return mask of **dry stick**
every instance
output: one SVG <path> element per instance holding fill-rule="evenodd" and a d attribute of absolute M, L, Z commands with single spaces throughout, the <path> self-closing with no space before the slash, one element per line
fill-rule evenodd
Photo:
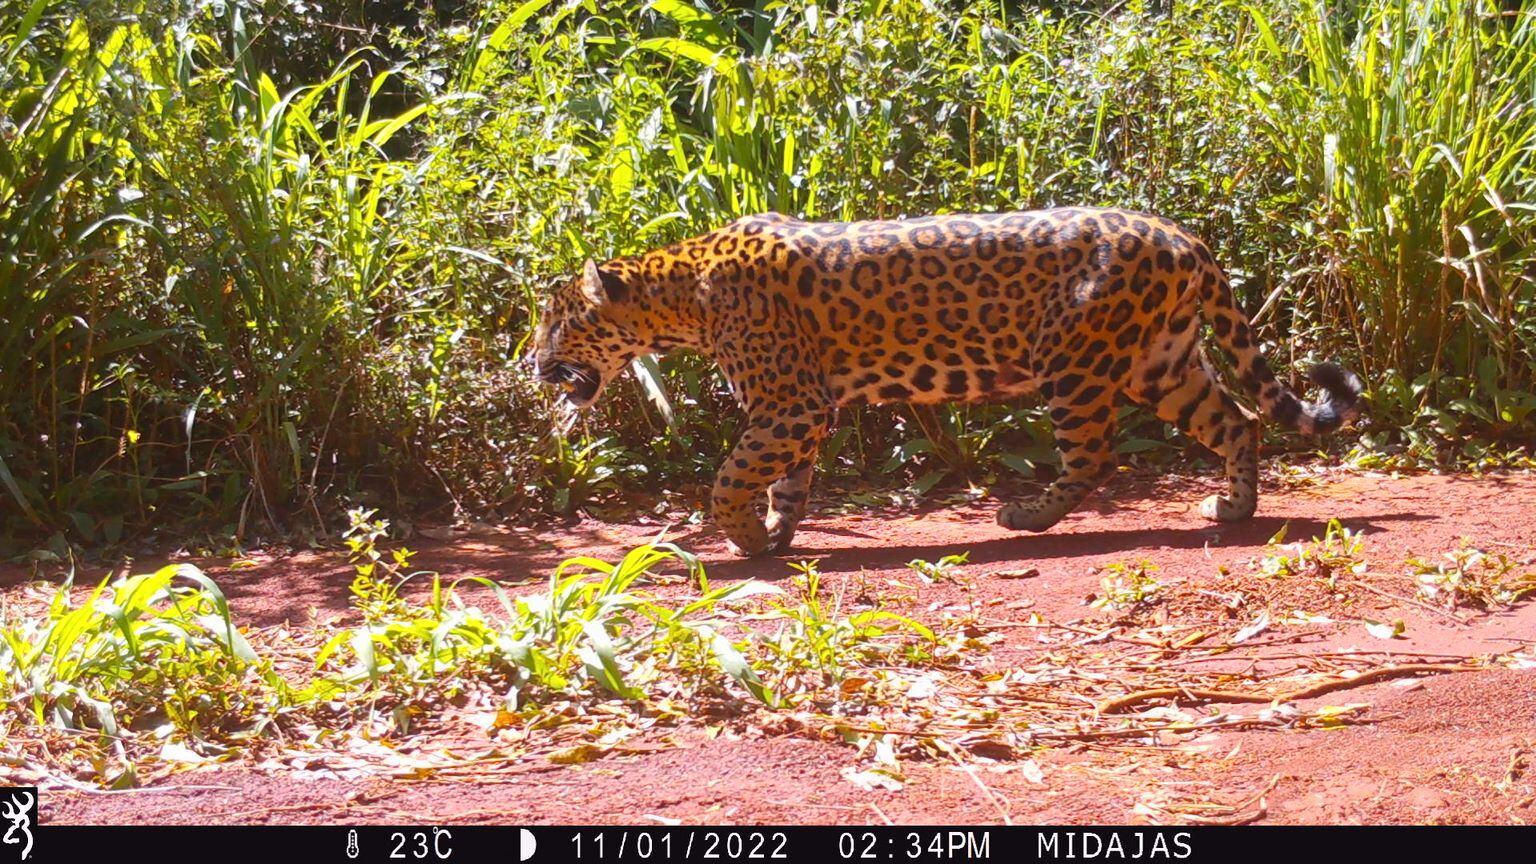
<path fill-rule="evenodd" d="M 802 807 L 806 808 L 852 812 L 862 808 L 852 806 L 815 804 L 799 801 L 793 801 L 781 799 L 764 799 L 769 805 L 784 807 Z"/>
<path fill-rule="evenodd" d="M 191 791 L 242 791 L 242 787 L 222 785 L 184 785 L 153 787 L 140 787 L 121 789 L 98 789 L 82 785 L 56 777 L 44 777 L 45 782 L 56 783 L 76 792 L 99 795 L 125 795 L 164 794 Z"/>
<path fill-rule="evenodd" d="M 283 813 L 297 811 L 327 810 L 331 811 L 346 810 L 353 806 L 352 802 L 331 803 L 323 802 L 311 802 L 311 803 L 287 805 L 280 805 L 226 813 L 222 814 L 225 818 L 236 818 L 250 816 L 268 816 L 278 813 Z"/>
<path fill-rule="evenodd" d="M 1396 594 L 1357 580 L 1345 580 L 1344 584 L 1362 588 L 1385 598 L 1400 602 L 1406 602 L 1447 618 L 1460 627 L 1468 627 L 1468 623 L 1453 613 L 1417 599 Z"/>
<path fill-rule="evenodd" d="M 1218 651 L 1228 653 L 1242 649 L 1262 648 L 1277 645 L 1291 644 L 1308 640 L 1322 638 L 1325 634 L 1316 631 L 1297 632 L 1286 636 L 1278 636 L 1269 640 L 1238 643 L 1223 643 L 1219 645 L 1212 645 L 1198 646 L 1197 650 Z"/>
<path fill-rule="evenodd" d="M 1220 728 L 1273 727 L 1276 723 L 1257 719 L 1243 717 L 1217 723 L 1192 724 L 1188 723 L 1175 723 L 1156 726 L 1074 732 L 1064 732 L 1024 730 L 1021 734 L 1033 739 L 1058 740 L 1092 740 L 1100 738 L 1141 737 L 1164 731 L 1181 732 L 1206 731 Z M 936 736 L 938 733 L 997 728 L 995 724 L 944 724 L 933 729 L 926 727 L 919 729 L 883 728 L 835 722 L 828 725 L 847 730 L 910 737 Z"/>
<path fill-rule="evenodd" d="M 1271 728 L 1278 724 L 1253 718 L 1240 718 L 1227 722 L 1199 724 L 1170 724 L 1159 726 L 1072 732 L 1026 732 L 1031 738 L 1047 740 L 1071 740 L 1088 741 L 1107 738 L 1144 737 L 1157 733 L 1167 731 L 1178 733 L 1208 731 L 1216 729 Z"/>
<path fill-rule="evenodd" d="M 951 750 L 950 755 L 960 769 L 969 776 L 982 793 L 983 797 L 991 803 L 1005 826 L 1013 826 L 1011 818 L 1003 803 L 995 793 L 985 785 L 972 766 L 961 761 L 958 755 Z"/>
<path fill-rule="evenodd" d="M 1504 780 L 1495 785 L 1506 788 L 1516 782 L 1524 775 L 1531 753 L 1527 745 L 1522 744 L 1514 749 L 1510 757 Z"/>
<path fill-rule="evenodd" d="M 1275 661 L 1289 659 L 1309 659 L 1318 658 L 1367 660 L 1371 655 L 1403 655 L 1421 658 L 1438 658 L 1442 660 L 1454 660 L 1466 662 L 1475 662 L 1484 658 L 1468 655 L 1442 654 L 1414 651 L 1363 650 L 1357 651 L 1323 652 L 1314 653 L 1306 652 L 1287 652 L 1264 655 L 1255 655 L 1253 659 L 1264 661 Z M 1158 666 L 1169 666 L 1216 661 L 1230 662 L 1234 660 L 1243 658 L 1220 654 L 1216 655 L 1173 659 L 1152 664 Z M 1089 670 L 1124 668 L 1111 665 L 1106 666 L 1090 666 L 1080 667 Z"/>
<path fill-rule="evenodd" d="M 1074 626 L 1070 624 L 1055 624 L 1047 623 L 1043 626 L 1069 631 L 1088 637 L 1093 641 L 1108 640 L 1114 640 L 1156 649 L 1168 650 L 1172 647 L 1169 642 L 1137 637 L 1134 633 L 1117 634 L 1117 632 L 1126 629 L 1126 625 L 1119 623 L 1112 623 L 1105 630 L 1097 631 L 1087 628 Z M 1078 645 L 1083 644 L 1080 640 L 1069 644 Z"/>
<path fill-rule="evenodd" d="M 1171 816 L 1190 824 L 1231 826 L 1248 824 L 1264 817 L 1267 813 L 1267 802 L 1264 798 L 1275 789 L 1280 779 L 1280 775 L 1275 775 L 1267 785 L 1247 799 L 1235 805 L 1210 804 L 1206 807 L 1228 810 L 1228 814 L 1224 816 L 1207 816 L 1181 809 L 1176 804 L 1172 807 L 1155 807 Z M 1243 811 L 1257 802 L 1257 810 L 1245 813 Z"/>
<path fill-rule="evenodd" d="M 1314 631 L 1296 633 L 1259 642 L 1227 643 L 1208 645 L 1192 645 L 1180 647 L 1174 644 L 1154 643 L 1147 641 L 1128 640 L 1120 637 L 1107 637 L 1116 641 L 1124 641 L 1145 646 L 1147 650 L 1125 653 L 1120 656 L 1136 656 L 1153 652 L 1165 654 L 1173 651 L 1190 650 L 1220 652 L 1214 656 L 1239 650 L 1289 644 L 1319 638 L 1325 635 Z M 1023 623 L 1011 624 L 1006 622 L 994 623 L 981 622 L 984 626 L 1000 628 L 1013 626 L 1024 627 L 1062 626 L 1060 625 L 1035 625 Z M 1056 643 L 1047 647 L 1059 647 L 1063 646 L 1082 647 L 1080 642 Z"/>
<path fill-rule="evenodd" d="M 1276 701 L 1276 697 L 1265 695 L 1239 692 L 1173 687 L 1166 687 L 1139 691 L 1099 704 L 1098 709 L 1100 714 L 1115 713 L 1146 701 L 1157 699 L 1185 697 L 1189 701 L 1233 703 L 1268 703 Z"/>
<path fill-rule="evenodd" d="M 1286 703 L 1314 697 L 1338 690 L 1353 688 L 1379 680 L 1407 675 L 1437 674 L 1480 670 L 1487 667 L 1443 664 L 1407 664 L 1399 666 L 1379 668 L 1363 672 L 1355 677 L 1326 681 L 1277 696 L 1270 696 L 1240 692 L 1167 687 L 1139 691 L 1101 703 L 1098 709 L 1101 714 L 1115 713 L 1153 699 L 1175 699 L 1186 695 L 1191 701 L 1242 703 Z"/>
<path fill-rule="evenodd" d="M 1070 700 L 1031 696 L 1009 692 L 999 693 L 974 688 L 960 691 L 962 695 L 985 698 L 991 698 L 1005 700 L 1012 702 L 1025 702 L 1048 705 L 1057 705 L 1073 707 L 1080 705 L 1080 700 Z M 1124 667 L 1106 667 L 1104 668 L 1124 669 Z"/>

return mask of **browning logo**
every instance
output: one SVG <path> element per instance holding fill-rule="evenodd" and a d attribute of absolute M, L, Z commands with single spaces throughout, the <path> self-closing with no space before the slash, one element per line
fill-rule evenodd
<path fill-rule="evenodd" d="M 32 830 L 36 820 L 37 796 L 35 787 L 0 787 L 0 827 L 4 827 L 4 833 L 0 837 L 0 843 L 13 848 L 20 854 L 16 860 L 28 860 L 33 847 Z"/>

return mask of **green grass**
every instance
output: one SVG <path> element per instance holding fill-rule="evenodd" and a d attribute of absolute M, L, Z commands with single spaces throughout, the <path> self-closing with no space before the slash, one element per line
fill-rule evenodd
<path fill-rule="evenodd" d="M 339 769 L 383 766 L 394 776 L 423 777 L 439 769 L 532 758 L 560 763 L 587 761 L 641 731 L 690 725 L 709 734 L 734 721 L 769 734 L 798 732 L 849 743 L 894 770 L 897 751 L 953 760 L 965 749 L 996 759 L 1020 730 L 1053 731 L 1043 740 L 1072 741 L 1099 715 L 1096 699 L 1065 698 L 1085 684 L 1135 692 L 1138 679 L 1169 687 L 1166 668 L 1145 664 L 1145 636 L 1127 639 L 1136 661 L 1108 677 L 1102 647 L 1089 659 L 1095 674 L 1072 674 L 1065 642 L 1048 643 L 1032 666 L 1000 668 L 984 658 L 1002 633 L 978 617 L 979 606 L 944 611 L 930 624 L 902 613 L 857 577 L 828 583 L 812 561 L 791 565 L 789 579 L 713 585 L 699 560 L 670 544 L 642 544 L 612 561 L 576 556 L 553 567 L 548 576 L 513 586 L 475 576 L 452 581 L 412 567 L 413 552 L 388 544 L 389 525 L 369 511 L 352 511 L 348 545 L 355 576 L 349 612 L 343 620 L 248 629 L 217 583 L 189 564 L 105 579 L 92 589 L 40 582 L 0 596 L 0 759 L 39 777 L 125 788 L 207 761 L 312 760 Z M 1536 590 L 1531 568 L 1502 555 L 1460 548 L 1438 563 L 1410 562 L 1410 578 L 1424 599 L 1454 611 L 1475 606 L 1491 612 L 1529 599 Z M 1339 591 L 1338 582 L 1363 575 L 1360 538 L 1332 522 L 1324 537 L 1275 551 L 1254 568 L 1259 576 Z M 1113 611 L 1126 627 L 1152 605 L 1173 610 L 1189 592 L 1156 581 L 1156 567 L 1144 561 L 1108 565 L 1094 607 Z M 1271 626 L 1331 623 L 1324 617 L 1294 609 L 1282 621 L 1262 611 L 1249 635 Z M 966 558 L 953 555 L 908 566 L 934 582 Z M 462 750 L 465 723 L 478 723 L 490 751 L 470 758 Z M 1018 687 L 1049 687 L 1016 705 L 999 695 Z M 1402 626 L 1360 619 L 1380 639 L 1400 634 Z M 1068 624 L 1071 646 L 1101 645 L 1103 639 L 1082 640 Z M 1225 599 L 1218 629 L 1237 626 Z M 1232 645 L 1211 643 L 1191 650 L 1227 652 Z M 1048 626 L 1031 612 L 1029 626 Z"/>
<path fill-rule="evenodd" d="M 1297 308 L 1318 313 L 1308 323 L 1352 345 L 1367 378 L 1377 382 L 1377 408 L 1391 421 L 1406 422 L 1425 410 L 1454 412 L 1497 432 L 1521 428 L 1532 408 L 1531 312 L 1536 286 L 1530 280 L 1532 211 L 1536 198 L 1536 109 L 1530 82 L 1536 79 L 1536 30 L 1530 10 L 1506 11 L 1499 4 L 1427 1 L 1370 3 L 1353 19 L 1322 4 L 1304 5 L 1292 23 L 1293 33 L 1277 32 L 1267 15 L 1252 11 L 1264 47 L 1256 59 L 1285 64 L 1298 56 L 1303 62 L 1289 81 L 1247 92 L 1303 198 L 1305 215 L 1291 226 L 1299 236 L 1292 256 Z"/>
<path fill-rule="evenodd" d="M 198 531 L 237 541 L 296 526 L 341 528 L 347 506 L 452 507 L 459 514 L 568 513 L 645 489 L 689 490 L 706 481 L 737 433 L 736 409 L 708 363 L 688 356 L 637 366 L 596 415 L 569 430 L 553 426 L 548 398 L 518 363 L 543 290 L 583 260 L 647 249 L 764 208 L 827 220 L 1085 203 L 1152 209 L 1188 223 L 1211 241 L 1281 367 L 1337 356 L 1366 374 L 1374 419 L 1358 460 L 1398 465 L 1506 462 L 1536 436 L 1536 356 L 1532 239 L 1536 216 L 1536 49 L 1530 4 L 1409 0 L 1082 4 L 1042 9 L 900 0 L 734 4 L 727 10 L 680 0 L 614 6 L 480 0 L 425 26 L 339 10 L 340 30 L 248 3 L 203 5 L 137 0 L 112 17 L 72 0 L 0 1 L 0 461 L 1 545 L 114 547 L 153 531 Z M 1049 432 L 1034 402 L 921 411 L 884 407 L 850 410 L 819 464 L 828 475 L 879 479 L 924 493 L 947 483 L 985 487 L 1050 468 Z M 1145 412 L 1127 411 L 1121 452 L 1166 462 L 1182 443 Z"/>
<path fill-rule="evenodd" d="M 671 544 L 640 545 L 614 564 L 587 557 L 569 558 L 554 569 L 544 591 L 515 595 L 494 581 L 472 576 L 445 585 L 435 573 L 406 573 L 410 553 L 396 550 L 387 559 L 375 548 L 388 524 L 356 511 L 349 541 L 358 573 L 351 590 L 365 623 L 327 639 L 315 662 L 323 676 L 308 689 L 304 698 L 324 699 L 351 692 L 389 692 L 398 704 L 440 697 L 458 682 L 489 675 L 498 681 L 506 710 L 535 714 L 553 701 L 602 695 L 643 702 L 662 697 L 675 701 L 690 693 L 723 695 L 725 684 L 769 707 L 785 707 L 815 696 L 867 664 L 899 657 L 931 657 L 936 638 L 929 627 L 881 607 L 845 612 L 842 597 L 827 597 L 814 563 L 799 563 L 789 588 L 753 580 L 712 588 L 700 561 Z M 682 600 L 658 597 L 643 587 L 663 564 L 682 564 L 698 594 Z M 431 580 L 426 602 L 406 601 L 400 589 L 414 577 Z M 467 599 L 465 589 L 482 589 L 495 597 L 494 611 L 483 611 Z M 740 624 L 746 613 L 766 625 L 761 631 Z"/>
<path fill-rule="evenodd" d="M 74 597 L 72 576 L 55 588 L 43 614 L 31 615 L 8 609 L 0 611 L 0 703 L 24 713 L 30 722 L 63 730 L 99 732 L 104 738 L 115 739 L 164 725 L 198 742 L 213 742 L 250 733 L 265 700 L 253 696 L 250 685 L 267 671 L 243 635 L 234 627 L 227 598 L 213 581 L 191 565 L 171 565 L 150 573 L 103 581 L 78 603 Z"/>
<path fill-rule="evenodd" d="M 1536 592 L 1536 569 L 1529 564 L 1523 564 L 1501 552 L 1485 552 L 1468 546 L 1446 553 L 1437 562 L 1411 558 L 1407 563 L 1410 575 L 1414 577 L 1418 595 L 1427 601 L 1441 605 L 1453 611 L 1460 607 L 1474 607 L 1492 611 L 1507 608 Z"/>
<path fill-rule="evenodd" d="M 544 732 L 577 722 L 598 704 L 681 723 L 703 712 L 818 709 L 848 701 L 840 686 L 891 667 L 928 668 L 954 654 L 929 627 L 867 599 L 856 605 L 826 592 L 814 564 L 799 564 L 787 585 L 750 580 L 714 587 L 698 559 L 669 544 L 638 546 L 613 563 L 579 556 L 558 564 L 541 587 L 521 592 L 480 576 L 446 582 L 436 573 L 411 571 L 409 549 L 381 549 L 389 525 L 366 511 L 353 511 L 348 540 L 353 568 L 351 623 L 342 627 L 241 629 L 220 586 L 195 567 L 175 564 L 146 574 L 106 578 L 87 594 L 76 590 L 72 578 L 6 599 L 0 607 L 0 729 L 15 745 L 4 756 L 52 766 L 87 765 L 100 783 L 133 786 L 153 762 L 227 758 L 305 739 L 312 748 L 342 747 L 353 733 L 402 739 L 449 718 L 472 698 L 493 708 L 499 725 Z M 664 594 L 652 590 L 666 571 L 681 567 L 683 587 Z"/>
<path fill-rule="evenodd" d="M 317 699 L 366 687 L 387 690 L 406 701 L 424 698 L 460 675 L 487 674 L 502 678 L 507 710 L 600 692 L 631 700 L 646 699 L 646 684 L 672 674 L 693 678 L 713 668 L 768 705 L 778 701 L 732 642 L 719 634 L 727 625 L 715 616 L 727 607 L 779 589 L 767 583 L 745 582 L 711 590 L 700 562 L 673 546 L 640 546 L 614 565 L 591 558 L 571 558 L 554 569 L 545 592 L 515 596 L 493 581 L 474 576 L 445 585 L 436 574 L 405 574 L 408 553 L 397 551 L 386 561 L 374 547 L 388 526 L 359 512 L 349 537 L 358 573 L 351 590 L 365 623 L 328 639 L 316 658 L 316 668 L 326 674 L 309 692 Z M 680 606 L 663 603 L 641 591 L 640 582 L 662 563 L 680 558 L 700 588 L 699 596 Z M 463 599 L 464 587 L 481 587 L 494 594 L 500 615 L 485 612 Z M 430 579 L 430 592 L 424 604 L 403 599 L 400 589 L 415 576 Z"/>
<path fill-rule="evenodd" d="M 1363 574 L 1368 567 L 1364 558 L 1365 542 L 1360 531 L 1348 528 L 1336 519 L 1330 519 L 1322 537 L 1313 537 L 1309 541 L 1283 544 L 1288 522 L 1269 544 L 1275 551 L 1259 560 L 1259 570 L 1263 575 L 1273 578 L 1303 578 L 1317 580 L 1334 590 L 1340 577 L 1349 578 Z"/>
<path fill-rule="evenodd" d="M 1129 611 L 1156 600 L 1163 589 L 1163 584 L 1153 575 L 1160 569 L 1149 561 L 1143 560 L 1132 563 L 1115 562 L 1106 566 L 1100 580 L 1100 590 L 1089 604 L 1095 608 Z"/>

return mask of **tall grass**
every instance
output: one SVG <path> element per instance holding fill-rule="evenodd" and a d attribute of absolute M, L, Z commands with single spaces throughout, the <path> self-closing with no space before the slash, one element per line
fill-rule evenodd
<path fill-rule="evenodd" d="M 1534 361 L 1532 215 L 1536 202 L 1536 27 L 1529 9 L 1507 10 L 1505 4 L 1436 2 L 1372 3 L 1352 17 L 1319 2 L 1302 7 L 1288 35 L 1256 8 L 1251 14 L 1262 35 L 1259 60 L 1303 59 L 1295 76 L 1272 87 L 1246 91 L 1302 194 L 1303 214 L 1291 225 L 1300 237 L 1291 254 L 1297 308 L 1336 343 L 1347 339 L 1395 420 L 1407 420 L 1418 409 L 1476 397 L 1463 407 L 1496 429 L 1519 429 L 1531 408 Z"/>
<path fill-rule="evenodd" d="M 9 148 L 1 216 L 8 226 L 5 282 L 3 376 L 10 396 L 0 434 L 0 456 L 18 464 L 4 475 L 8 497 L 34 525 L 62 524 L 82 540 L 116 542 L 125 518 L 147 524 L 170 498 L 180 510 L 229 519 L 237 531 L 253 516 L 280 524 L 295 507 L 313 505 L 323 460 L 365 421 L 398 423 L 397 418 L 360 417 L 357 406 L 424 354 L 428 362 L 408 376 L 431 408 L 443 346 L 455 340 L 456 303 L 434 280 L 441 240 L 398 218 L 418 194 L 429 158 L 393 156 L 395 138 L 442 101 L 429 98 L 394 116 L 373 117 L 372 99 L 397 73 L 392 68 L 365 75 L 371 57 L 347 57 L 316 83 L 283 92 L 251 60 L 251 35 L 240 4 L 192 16 L 190 31 L 165 26 L 151 16 L 103 25 L 67 15 L 67 4 L 35 2 L 11 39 L 7 115 L 25 118 Z M 416 356 L 395 359 L 406 344 L 388 338 L 407 315 L 428 319 L 414 331 Z"/>
<path fill-rule="evenodd" d="M 560 0 L 481 0 L 452 20 L 378 37 L 295 83 L 261 63 L 301 35 L 255 0 L 212 5 L 140 0 L 110 15 L 69 0 L 0 0 L 0 242 L 0 540 L 115 543 L 145 527 L 184 524 L 244 537 L 258 526 L 333 522 L 345 502 L 512 513 L 565 512 L 644 486 L 685 491 L 706 480 L 737 431 L 729 398 L 707 363 L 685 357 L 636 367 L 636 383 L 617 386 L 599 416 L 564 436 L 550 426 L 545 396 L 516 363 L 544 289 L 582 260 L 648 249 L 763 208 L 831 220 L 1084 203 L 1152 209 L 1189 223 L 1212 242 L 1282 365 L 1334 354 L 1360 366 L 1374 389 L 1375 447 L 1529 443 L 1536 430 L 1536 325 L 1531 324 L 1536 76 L 1531 4 L 1413 0 L 1131 3 L 1042 8 L 913 0 L 715 5 L 677 0 L 597 6 Z M 1048 431 L 1031 403 L 929 412 L 880 407 L 848 412 L 820 467 L 835 474 L 889 473 L 923 489 L 950 479 L 989 484 L 1048 462 Z M 1128 414 L 1122 449 L 1162 458 L 1167 430 L 1144 414 Z"/>
<path fill-rule="evenodd" d="M 91 277 L 104 251 L 105 219 L 94 210 L 99 175 L 109 170 L 114 153 L 99 141 L 110 141 L 118 128 L 115 117 L 101 110 L 98 87 L 123 46 L 119 32 L 94 42 L 79 19 L 58 27 L 45 27 L 42 18 L 48 3 L 36 0 L 13 17 L 8 7 L 0 39 L 0 199 L 0 345 L 0 391 L 5 393 L 4 414 L 44 418 L 45 427 L 59 427 L 62 401 L 90 389 L 92 358 L 116 346 L 98 339 L 90 324 L 112 308 L 112 294 Z M 9 421 L 0 427 L 0 479 L 7 499 L 33 527 L 42 527 L 45 519 L 34 505 L 35 486 L 9 468 L 22 443 L 12 436 L 16 429 Z M 45 466 L 56 474 L 74 471 L 74 451 L 46 446 Z M 27 459 L 17 464 L 30 470 L 40 467 Z"/>
<path fill-rule="evenodd" d="M 496 728 L 519 727 L 533 735 L 576 723 L 588 736 L 595 716 L 619 717 L 630 711 L 666 724 L 705 714 L 836 704 L 842 712 L 864 701 L 844 684 L 854 679 L 862 686 L 898 670 L 952 665 L 964 647 L 875 600 L 826 590 L 813 563 L 799 563 L 783 586 L 754 580 L 712 586 L 701 562 L 671 544 L 639 545 L 612 563 L 587 557 L 568 558 L 553 569 L 544 589 L 514 592 L 479 576 L 444 582 L 435 572 L 410 572 L 411 550 L 377 546 L 390 527 L 370 511 L 353 510 L 346 536 L 354 569 L 350 626 L 242 631 L 220 586 L 194 566 L 173 564 L 150 573 L 106 577 L 88 594 L 76 589 L 72 576 L 59 585 L 33 585 L 26 596 L 0 598 L 0 728 L 10 764 L 98 779 L 118 789 L 138 785 L 140 766 L 231 757 L 244 747 L 280 741 L 349 752 L 352 735 L 401 737 L 438 720 L 444 709 L 489 708 Z M 688 579 L 683 596 L 651 590 L 651 582 Z"/>

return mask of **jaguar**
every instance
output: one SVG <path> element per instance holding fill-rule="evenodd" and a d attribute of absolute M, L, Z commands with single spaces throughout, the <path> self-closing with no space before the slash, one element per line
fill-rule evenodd
<path fill-rule="evenodd" d="M 1041 398 L 1052 424 L 1062 470 L 1040 494 L 1001 506 L 997 523 L 1013 530 L 1045 531 L 1079 505 L 1116 468 L 1115 428 L 1119 398 L 1141 404 L 1224 459 L 1228 490 L 1200 502 L 1201 515 L 1220 522 L 1248 519 L 1256 510 L 1260 416 L 1234 399 L 1205 352 L 1205 327 L 1231 358 L 1236 381 L 1269 419 L 1307 434 L 1328 433 L 1361 414 L 1363 382 L 1335 363 L 1319 363 L 1308 370 L 1321 398 L 1305 402 L 1274 375 L 1222 269 L 1199 237 L 1165 218 L 1116 208 L 1060 208 L 1051 210 L 839 223 L 808 222 L 774 213 L 743 217 L 717 230 L 649 252 L 586 264 L 550 294 L 538 319 L 530 349 L 535 375 L 576 408 L 587 407 L 635 357 L 688 348 L 714 359 L 745 415 L 744 432 L 719 471 L 711 493 L 711 517 L 740 556 L 786 552 L 806 511 L 817 452 L 842 406 L 879 403 L 924 404 Z"/>

